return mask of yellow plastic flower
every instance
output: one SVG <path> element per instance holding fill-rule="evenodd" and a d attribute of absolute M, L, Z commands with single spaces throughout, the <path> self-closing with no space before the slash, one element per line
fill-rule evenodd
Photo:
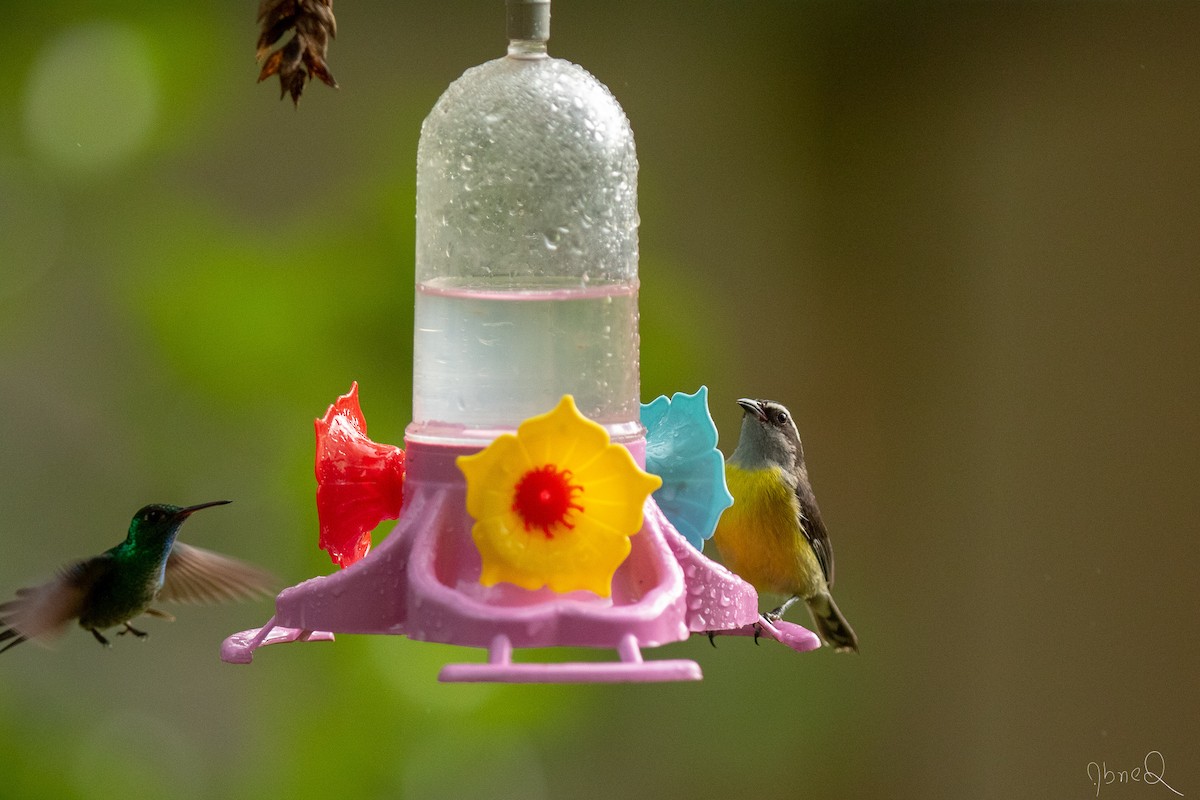
<path fill-rule="evenodd" d="M 519 426 L 516 434 L 502 434 L 480 453 L 456 459 L 467 483 L 467 512 L 476 520 L 471 533 L 482 557 L 481 583 L 487 587 L 505 581 L 527 589 L 550 588 L 558 593 L 584 589 L 606 597 L 611 594 L 612 576 L 631 551 L 630 538 L 642 528 L 644 500 L 661 485 L 661 480 L 640 470 L 627 449 L 611 443 L 605 428 L 583 417 L 568 394 L 551 413 L 528 419 Z"/>

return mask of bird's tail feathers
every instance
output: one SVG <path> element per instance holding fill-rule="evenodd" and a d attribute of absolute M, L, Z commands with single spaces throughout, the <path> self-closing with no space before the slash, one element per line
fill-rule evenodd
<path fill-rule="evenodd" d="M 64 633 L 71 619 L 78 616 L 78 610 L 75 606 L 75 597 L 70 593 L 58 591 L 58 580 L 39 586 L 17 590 L 15 599 L 0 604 L 0 642 L 6 642 L 0 649 L 0 653 L 30 639 L 46 645 Z"/>
<path fill-rule="evenodd" d="M 837 652 L 858 652 L 857 636 L 838 608 L 831 595 L 826 591 L 806 600 L 820 638 Z"/>

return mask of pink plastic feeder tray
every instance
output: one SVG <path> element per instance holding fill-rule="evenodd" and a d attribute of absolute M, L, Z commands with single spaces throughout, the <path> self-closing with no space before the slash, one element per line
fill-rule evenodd
<path fill-rule="evenodd" d="M 703 556 L 671 526 L 652 499 L 646 502 L 643 529 L 631 539 L 632 551 L 614 575 L 612 596 L 606 599 L 585 591 L 557 594 L 548 589 L 528 590 L 502 583 L 489 588 L 479 584 L 480 556 L 470 536 L 471 518 L 464 513 L 465 481 L 454 459 L 478 449 L 410 444 L 406 450 L 408 463 L 403 511 L 396 529 L 374 550 L 344 571 L 311 579 L 283 591 L 276 599 L 276 614 L 265 626 L 228 637 L 220 655 L 228 663 L 249 663 L 257 647 L 284 641 L 331 641 L 333 633 L 400 634 L 413 639 L 488 648 L 488 662 L 445 665 L 439 676 L 441 681 L 562 682 L 629 682 L 699 680 L 701 668 L 691 660 L 642 661 L 641 648 L 685 639 L 692 633 L 752 634 L 756 631 L 801 652 L 819 647 L 815 634 L 785 621 L 771 624 L 759 616 L 757 592 L 737 576 Z M 617 662 L 517 663 L 512 660 L 512 648 L 575 646 L 616 649 L 621 659 Z"/>

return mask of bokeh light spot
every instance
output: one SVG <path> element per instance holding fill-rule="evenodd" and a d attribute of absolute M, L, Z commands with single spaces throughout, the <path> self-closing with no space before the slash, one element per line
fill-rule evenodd
<path fill-rule="evenodd" d="M 142 35 L 127 25 L 112 23 L 94 23 L 65 30 L 43 47 L 30 72 L 25 87 L 23 116 L 24 132 L 29 143 L 40 156 L 53 164 L 80 171 L 91 171 L 119 165 L 142 149 L 153 127 L 158 101 L 158 83 L 149 48 Z"/>

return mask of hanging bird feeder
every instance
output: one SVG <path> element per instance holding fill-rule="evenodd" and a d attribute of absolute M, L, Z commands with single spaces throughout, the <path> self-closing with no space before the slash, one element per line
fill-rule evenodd
<path fill-rule="evenodd" d="M 549 0 L 508 0 L 508 54 L 469 70 L 446 90 L 423 124 L 418 151 L 413 410 L 403 450 L 370 441 L 354 387 L 317 422 L 317 476 L 322 545 L 343 569 L 284 590 L 276 599 L 276 614 L 263 627 L 233 635 L 223 644 L 222 659 L 245 664 L 263 644 L 332 638 L 335 633 L 389 634 L 488 650 L 488 661 L 445 665 L 441 681 L 606 682 L 697 680 L 702 672 L 693 660 L 643 660 L 642 651 L 704 632 L 764 636 L 803 652 L 819 646 L 814 634 L 797 625 L 760 618 L 755 589 L 700 552 L 729 498 L 705 391 L 639 404 L 637 159 L 628 119 L 607 88 L 576 64 L 547 56 Z M 614 649 L 618 660 L 532 664 L 513 660 L 514 649 L 559 646 Z M 371 551 L 368 533 L 381 519 L 398 518 L 393 532 Z"/>

